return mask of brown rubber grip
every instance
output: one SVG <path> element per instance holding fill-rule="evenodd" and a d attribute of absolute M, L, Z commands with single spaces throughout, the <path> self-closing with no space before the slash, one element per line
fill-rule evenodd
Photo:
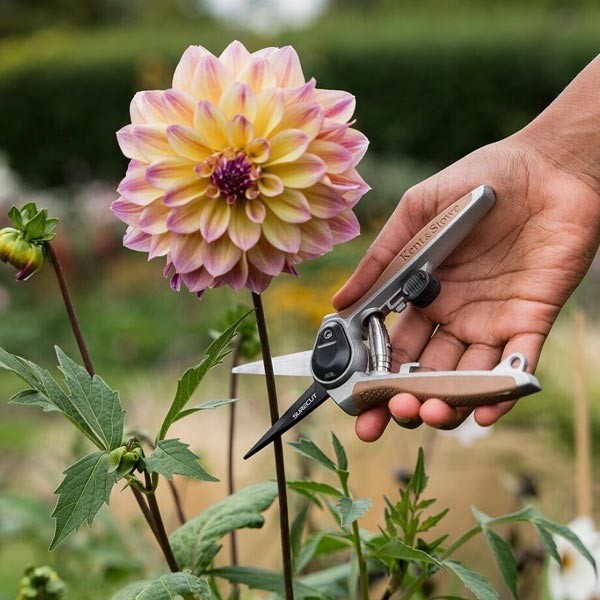
<path fill-rule="evenodd" d="M 467 194 L 437 215 L 408 242 L 385 269 L 368 291 L 358 300 L 338 313 L 342 318 L 346 318 L 360 308 L 364 304 L 364 299 L 372 296 L 390 280 L 395 278 L 399 272 L 410 259 L 432 239 L 436 236 L 460 214 L 465 207 L 472 199 L 472 191 Z"/>
<path fill-rule="evenodd" d="M 393 396 L 399 393 L 410 393 L 422 401 L 432 398 L 439 398 L 452 407 L 474 407 L 492 404 L 520 397 L 519 391 L 514 379 L 509 375 L 467 375 L 461 376 L 458 371 L 456 375 L 421 377 L 410 376 L 359 382 L 353 387 L 352 395 L 354 403 L 360 412 L 389 401 Z"/>

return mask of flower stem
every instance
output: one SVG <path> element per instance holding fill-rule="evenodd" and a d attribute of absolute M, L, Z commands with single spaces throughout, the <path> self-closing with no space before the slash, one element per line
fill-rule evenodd
<path fill-rule="evenodd" d="M 45 246 L 49 257 L 54 269 L 65 307 L 84 365 L 90 377 L 94 376 L 95 372 L 88 349 L 83 336 L 62 267 L 51 243 L 47 242 Z M 173 556 L 160 515 L 154 494 L 148 495 L 148 506 L 140 491 L 130 486 L 139 507 L 150 528 L 155 536 L 172 571 L 180 571 Z M 156 508 L 153 511 L 152 500 Z M 166 546 L 163 544 L 166 539 Z"/>
<path fill-rule="evenodd" d="M 92 378 L 95 373 L 87 347 L 83 337 L 77 316 L 72 301 L 65 277 L 59 260 L 51 243 L 46 241 L 46 248 L 55 272 L 59 287 L 61 292 L 68 317 L 83 361 L 86 369 Z"/>
<path fill-rule="evenodd" d="M 181 570 L 172 552 L 157 501 L 154 489 L 149 473 L 144 470 L 144 475 L 146 483 L 146 495 L 150 511 L 152 515 L 155 526 L 155 536 L 162 550 L 171 572 L 178 572 Z"/>
<path fill-rule="evenodd" d="M 278 491 L 280 523 L 280 532 L 283 566 L 285 596 L 286 600 L 293 600 L 293 586 L 290 535 L 289 520 L 284 458 L 281 438 L 277 437 L 273 443 Z M 271 423 L 274 424 L 279 418 L 279 412 L 275 382 L 266 322 L 261 295 L 252 292 L 253 303 L 255 310 L 265 371 L 265 377 L 269 404 Z"/>
<path fill-rule="evenodd" d="M 228 492 L 230 496 L 235 492 L 234 469 L 234 449 L 235 427 L 236 402 L 229 403 L 228 457 Z M 234 529 L 230 535 L 231 547 L 230 545 L 231 566 L 238 566 L 238 553 L 236 532 Z M 241 348 L 242 336 L 238 334 L 232 355 L 231 365 L 232 369 L 238 365 L 241 354 Z M 229 381 L 229 399 L 236 398 L 237 394 L 238 375 L 231 371 Z M 240 595 L 239 586 L 234 584 L 232 587 L 232 600 L 238 600 Z"/>

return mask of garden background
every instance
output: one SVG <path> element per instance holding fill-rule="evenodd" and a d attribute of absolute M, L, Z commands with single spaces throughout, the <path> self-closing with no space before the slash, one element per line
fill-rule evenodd
<path fill-rule="evenodd" d="M 197 363 L 227 307 L 251 298 L 223 289 L 208 292 L 201 302 L 187 292 L 173 293 L 161 275 L 162 265 L 120 246 L 124 227 L 108 212 L 116 184 L 126 169 L 113 132 L 128 122 L 128 104 L 135 90 L 168 88 L 173 67 L 186 46 L 200 43 L 217 54 L 233 39 L 240 39 L 252 50 L 268 45 L 294 45 L 302 58 L 305 75 L 316 77 L 320 87 L 348 90 L 357 96 L 357 125 L 372 141 L 360 172 L 373 189 L 356 208 L 364 230 L 360 238 L 299 269 L 300 278 L 282 275 L 265 294 L 275 355 L 308 347 L 335 290 L 342 284 L 406 188 L 470 151 L 514 132 L 541 111 L 598 51 L 600 5 L 592 0 L 420 0 L 339 0 L 314 4 L 322 9 L 306 24 L 296 9 L 286 15 L 284 6 L 303 3 L 267 0 L 224 2 L 219 10 L 201 0 L 0 0 L 0 214 L 32 200 L 62 219 L 55 245 L 67 270 L 85 334 L 98 370 L 112 387 L 119 388 L 132 420 L 154 429 L 174 392 L 176 379 L 187 367 Z M 367 446 L 354 437 L 352 420 L 331 403 L 304 422 L 303 430 L 321 444 L 332 427 L 348 447 L 356 495 L 375 499 L 361 526 L 375 530 L 383 512 L 383 493 L 395 498 L 399 478 L 414 462 L 418 445 L 430 448 L 429 470 L 433 494 L 450 507 L 454 533 L 471 525 L 470 505 L 495 515 L 519 506 L 524 486 L 536 484 L 536 501 L 550 518 L 565 523 L 577 515 L 573 413 L 575 386 L 583 384 L 589 398 L 593 439 L 600 433 L 600 332 L 598 302 L 600 267 L 598 260 L 565 309 L 546 346 L 538 371 L 544 392 L 524 399 L 487 437 L 466 444 L 462 437 L 389 427 L 381 441 Z M 76 438 L 61 420 L 4 402 L 0 404 L 0 600 L 13 599 L 25 564 L 53 564 L 69 583 L 74 598 L 106 599 L 125 576 L 137 575 L 149 552 L 161 560 L 152 540 L 145 540 L 137 515 L 125 514 L 116 490 L 97 530 L 77 533 L 51 556 L 46 550 L 53 529 L 49 517 L 63 464 L 78 451 Z M 54 343 L 76 357 L 76 348 L 49 268 L 25 283 L 15 283 L 9 266 L 0 269 L 0 346 L 52 367 Z M 226 408 L 202 413 L 173 429 L 199 453 L 222 484 L 190 483 L 181 489 L 189 515 L 225 496 Z M 237 487 L 273 477 L 272 458 L 268 451 L 245 463 L 240 458 L 268 425 L 263 381 L 244 381 L 240 388 Z M 279 561 L 273 508 L 263 530 L 241 534 L 241 564 L 274 567 Z M 227 366 L 215 370 L 198 393 L 202 400 L 227 397 Z M 475 543 L 463 556 L 501 587 L 491 560 Z M 279 380 L 280 401 L 286 406 L 293 401 L 305 382 Z M 18 384 L 8 374 L 0 374 L 0 396 L 7 400 Z M 585 335 L 576 335 L 575 312 L 585 317 Z M 304 468 L 291 453 L 287 464 L 292 476 Z M 593 476 L 600 470 L 600 461 L 594 461 Z M 176 524 L 171 512 L 166 525 Z"/>

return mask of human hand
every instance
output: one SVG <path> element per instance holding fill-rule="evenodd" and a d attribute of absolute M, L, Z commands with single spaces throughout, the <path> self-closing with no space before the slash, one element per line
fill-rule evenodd
<path fill-rule="evenodd" d="M 481 184 L 489 184 L 496 193 L 496 204 L 475 230 L 435 273 L 443 286 L 440 295 L 426 310 L 410 307 L 400 314 L 390 334 L 396 363 L 417 361 L 436 370 L 485 370 L 493 368 L 505 356 L 517 351 L 526 355 L 529 371 L 535 369 L 545 340 L 562 306 L 586 273 L 598 246 L 600 227 L 600 191 L 576 171 L 563 168 L 538 150 L 534 138 L 524 131 L 505 140 L 480 149 L 408 191 L 350 279 L 334 297 L 334 306 L 338 311 L 351 304 L 365 292 L 406 243 L 441 210 Z M 437 398 L 421 403 L 410 394 L 397 394 L 388 404 L 365 412 L 356 421 L 356 433 L 363 441 L 374 441 L 382 435 L 391 415 L 405 427 L 414 427 L 422 421 L 433 427 L 449 429 L 458 426 L 468 415 L 471 409 L 454 409 Z M 480 425 L 491 425 L 511 408 L 514 401 L 475 409 L 475 418 Z"/>

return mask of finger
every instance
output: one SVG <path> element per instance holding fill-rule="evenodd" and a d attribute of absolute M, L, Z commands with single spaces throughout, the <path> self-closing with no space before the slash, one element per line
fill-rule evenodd
<path fill-rule="evenodd" d="M 473 409 L 468 407 L 458 408 L 453 408 L 444 402 L 438 399 L 432 399 L 426 401 L 421 408 L 420 415 L 427 424 L 431 426 L 446 429 L 453 429 L 460 425 L 469 415 Z M 488 370 L 493 368 L 498 363 L 502 351 L 500 347 L 493 346 L 482 344 L 471 344 L 464 353 L 458 362 L 456 370 Z"/>
<path fill-rule="evenodd" d="M 512 337 L 505 347 L 502 356 L 502 360 L 515 352 L 519 352 L 523 354 L 527 361 L 527 365 L 526 370 L 533 373 L 537 366 L 546 335 L 535 333 L 523 334 Z M 517 401 L 509 401 L 493 405 L 478 407 L 475 411 L 474 415 L 477 423 L 482 426 L 488 426 L 493 424 L 497 421 L 505 414 L 511 410 Z"/>
<path fill-rule="evenodd" d="M 410 305 L 409 305 L 396 319 L 390 331 L 390 337 L 393 355 L 392 371 L 396 372 L 402 363 L 413 362 L 419 357 L 430 340 L 436 326 L 425 314 L 422 310 Z"/>
<path fill-rule="evenodd" d="M 396 395 L 389 400 L 388 407 L 394 421 L 399 425 L 405 428 L 413 429 L 422 424 L 422 420 L 419 415 L 421 407 L 421 402 L 413 395 L 406 393 L 402 393 Z"/>
<path fill-rule="evenodd" d="M 381 405 L 363 413 L 355 420 L 355 430 L 357 435 L 362 441 L 369 442 L 376 441 L 383 433 L 390 419 L 390 414 L 386 405 Z"/>

